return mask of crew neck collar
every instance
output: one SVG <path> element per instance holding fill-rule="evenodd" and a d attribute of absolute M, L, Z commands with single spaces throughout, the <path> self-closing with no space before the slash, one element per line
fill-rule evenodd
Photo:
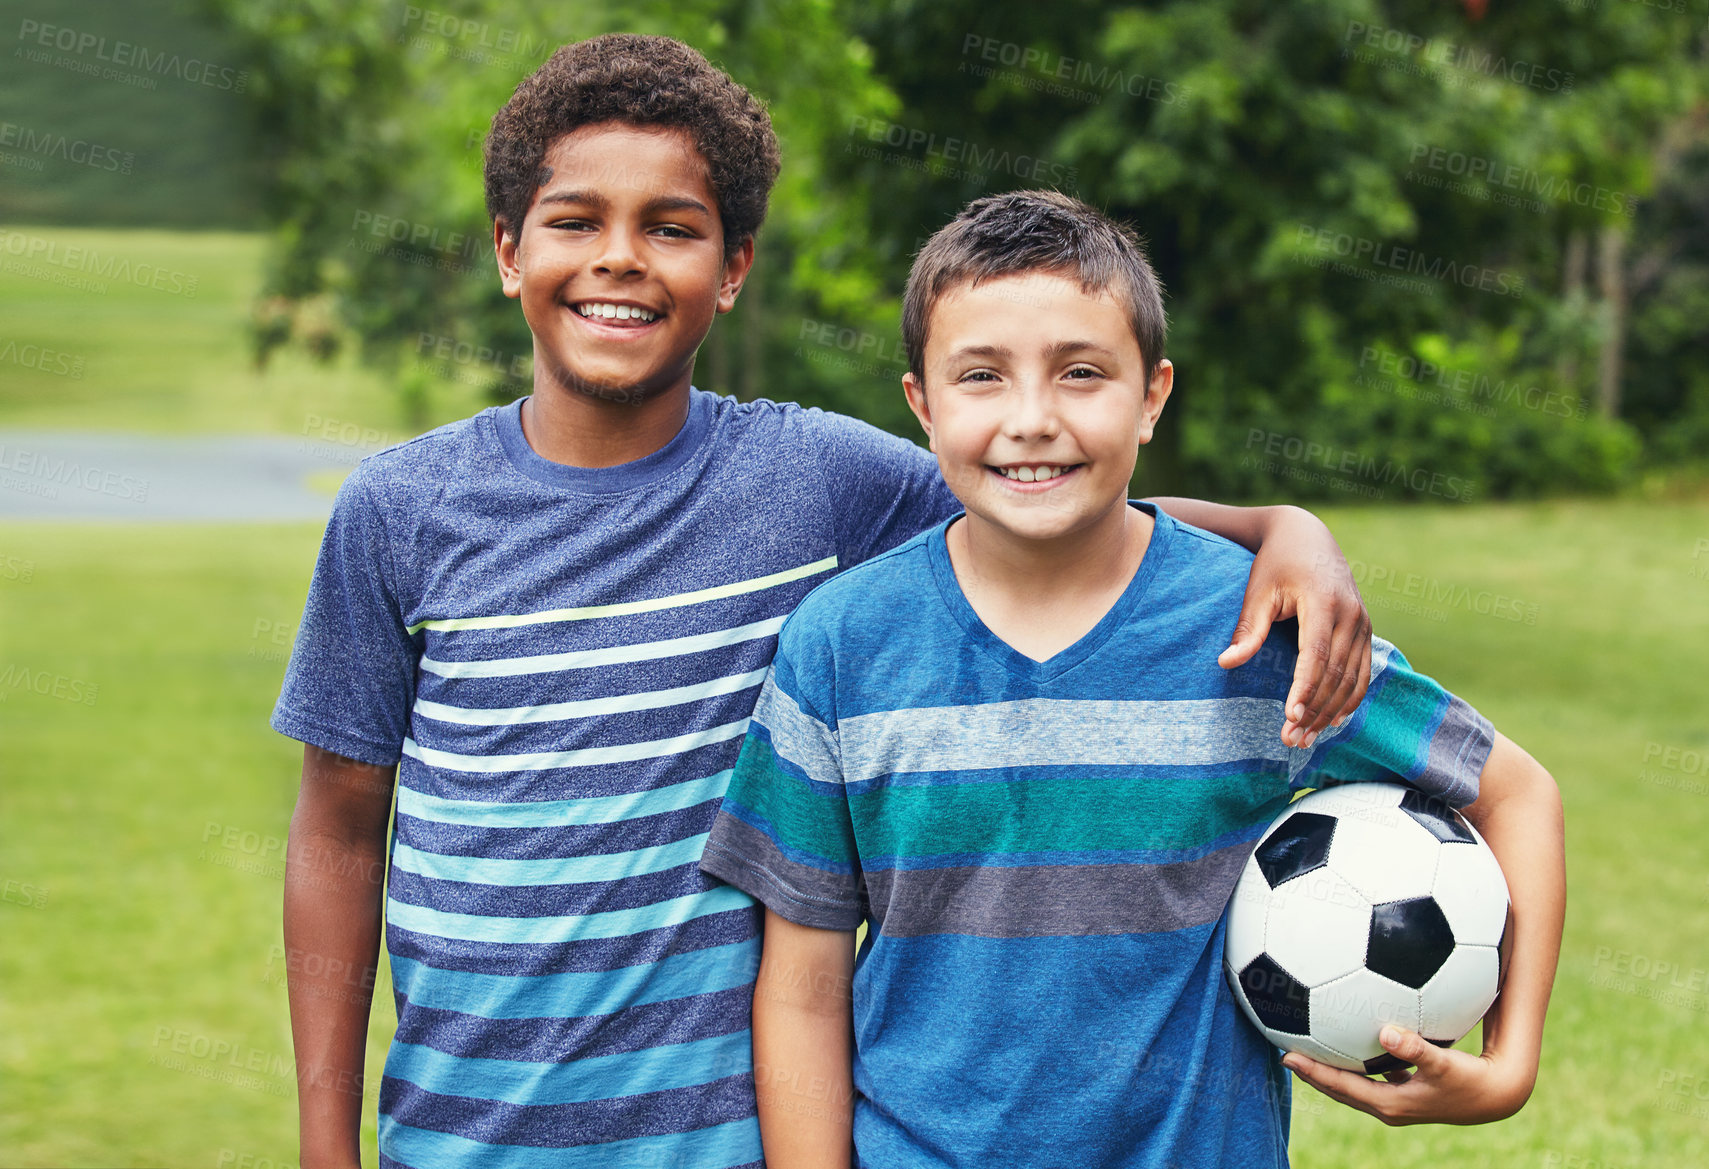
<path fill-rule="evenodd" d="M 607 467 L 592 468 L 568 465 L 544 458 L 531 448 L 522 429 L 521 412 L 526 396 L 493 412 L 498 438 L 509 461 L 521 473 L 538 482 L 585 493 L 613 494 L 649 485 L 679 469 L 699 450 L 711 427 L 716 396 L 691 388 L 687 417 L 676 435 L 664 446 L 636 460 Z"/>

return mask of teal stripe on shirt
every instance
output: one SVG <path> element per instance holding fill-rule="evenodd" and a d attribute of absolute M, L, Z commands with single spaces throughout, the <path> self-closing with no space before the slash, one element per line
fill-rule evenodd
<path fill-rule="evenodd" d="M 609 970 L 525 976 L 496 975 L 440 969 L 404 957 L 391 960 L 393 986 L 406 995 L 412 1005 L 493 1019 L 579 1017 L 607 1014 L 632 1006 L 724 990 L 751 982 L 757 957 L 751 943 L 743 942 L 667 956 L 657 962 Z"/>
<path fill-rule="evenodd" d="M 502 803 L 453 800 L 426 794 L 400 784 L 398 788 L 398 812 L 403 815 L 441 823 L 504 828 L 545 828 L 615 822 L 687 808 L 723 796 L 731 774 L 727 768 L 709 776 L 639 792 L 610 796 L 563 800 Z"/>
<path fill-rule="evenodd" d="M 382 1114 L 379 1119 L 381 1144 L 389 1156 L 415 1166 L 478 1164 L 485 1169 L 662 1169 L 667 1166 L 693 1166 L 697 1169 L 718 1169 L 759 1161 L 762 1157 L 757 1116 L 685 1132 L 563 1148 L 491 1145 L 459 1136 L 406 1126 Z"/>
<path fill-rule="evenodd" d="M 653 929 L 676 925 L 703 916 L 754 905 L 752 898 L 728 885 L 635 908 L 588 914 L 535 917 L 493 917 L 446 912 L 388 898 L 386 920 L 391 926 L 426 935 L 470 941 L 536 944 L 554 944 L 585 939 L 620 937 Z"/>
<path fill-rule="evenodd" d="M 392 1047 L 385 1066 L 385 1075 L 404 1079 L 429 1092 L 535 1106 L 569 1104 L 695 1086 L 745 1072 L 751 1069 L 751 1034 L 746 1030 L 690 1042 L 559 1063 L 547 1063 L 452 1056 L 423 1045 L 396 1043 Z"/>
<path fill-rule="evenodd" d="M 667 844 L 620 852 L 576 857 L 532 859 L 504 859 L 462 856 L 421 851 L 401 843 L 394 847 L 392 867 L 425 877 L 467 883 L 520 887 L 601 882 L 662 871 L 686 864 L 698 863 L 708 834 L 702 833 Z"/>

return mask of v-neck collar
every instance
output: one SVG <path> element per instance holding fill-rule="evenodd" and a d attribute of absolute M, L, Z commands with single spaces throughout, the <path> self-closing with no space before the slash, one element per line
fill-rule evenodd
<path fill-rule="evenodd" d="M 1154 529 L 1140 565 L 1118 599 L 1092 629 L 1074 643 L 1044 661 L 1032 660 L 992 632 L 970 605 L 956 577 L 947 547 L 947 528 L 966 513 L 950 517 L 932 530 L 928 541 L 931 569 L 943 602 L 972 643 L 1007 670 L 1034 685 L 1052 681 L 1094 655 L 1135 610 L 1168 555 L 1175 535 L 1174 522 L 1154 505 L 1130 500 L 1130 505 L 1148 514 L 1154 519 Z"/>

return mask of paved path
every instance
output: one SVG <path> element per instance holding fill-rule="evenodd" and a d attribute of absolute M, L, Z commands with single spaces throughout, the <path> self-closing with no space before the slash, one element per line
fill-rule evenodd
<path fill-rule="evenodd" d="M 246 436 L 171 437 L 125 434 L 0 430 L 0 518 L 114 521 L 264 521 L 326 520 L 333 496 L 309 487 L 307 480 L 316 473 L 347 471 L 369 450 L 306 437 Z"/>

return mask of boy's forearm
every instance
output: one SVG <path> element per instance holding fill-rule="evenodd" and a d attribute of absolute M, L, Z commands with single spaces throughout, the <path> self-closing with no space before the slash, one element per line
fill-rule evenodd
<path fill-rule="evenodd" d="M 1483 796 L 1465 812 L 1500 860 L 1512 903 L 1510 956 L 1500 997 L 1484 1022 L 1485 1054 L 1499 1053 L 1510 1066 L 1530 1070 L 1517 1103 L 1522 1104 L 1532 1089 L 1541 1050 L 1543 1026 L 1559 955 L 1565 911 L 1564 822 L 1559 791 L 1551 775 L 1518 746 L 1498 733 L 1482 782 L 1490 797 Z"/>
<path fill-rule="evenodd" d="M 1173 518 L 1212 532 L 1242 546 L 1255 553 L 1282 511 L 1295 510 L 1284 506 L 1241 507 L 1182 497 L 1150 497 L 1146 501 L 1156 505 Z"/>
<path fill-rule="evenodd" d="M 340 760 L 344 767 L 305 764 L 304 788 L 293 816 L 288 840 L 284 892 L 284 936 L 289 1004 L 298 1089 L 302 1169 L 359 1166 L 359 1139 L 368 1026 L 382 929 L 386 840 L 384 812 L 378 812 L 381 786 L 389 788 L 390 772 Z M 382 799 L 389 808 L 389 789 Z"/>
<path fill-rule="evenodd" d="M 849 932 L 809 930 L 767 912 L 766 944 L 754 993 L 753 1032 L 756 1095 L 764 1150 L 769 1169 L 848 1169 L 852 1151 L 852 1022 L 848 979 L 852 969 L 853 940 Z M 793 941 L 816 934 L 805 947 L 778 941 L 779 935 L 787 932 Z"/>

